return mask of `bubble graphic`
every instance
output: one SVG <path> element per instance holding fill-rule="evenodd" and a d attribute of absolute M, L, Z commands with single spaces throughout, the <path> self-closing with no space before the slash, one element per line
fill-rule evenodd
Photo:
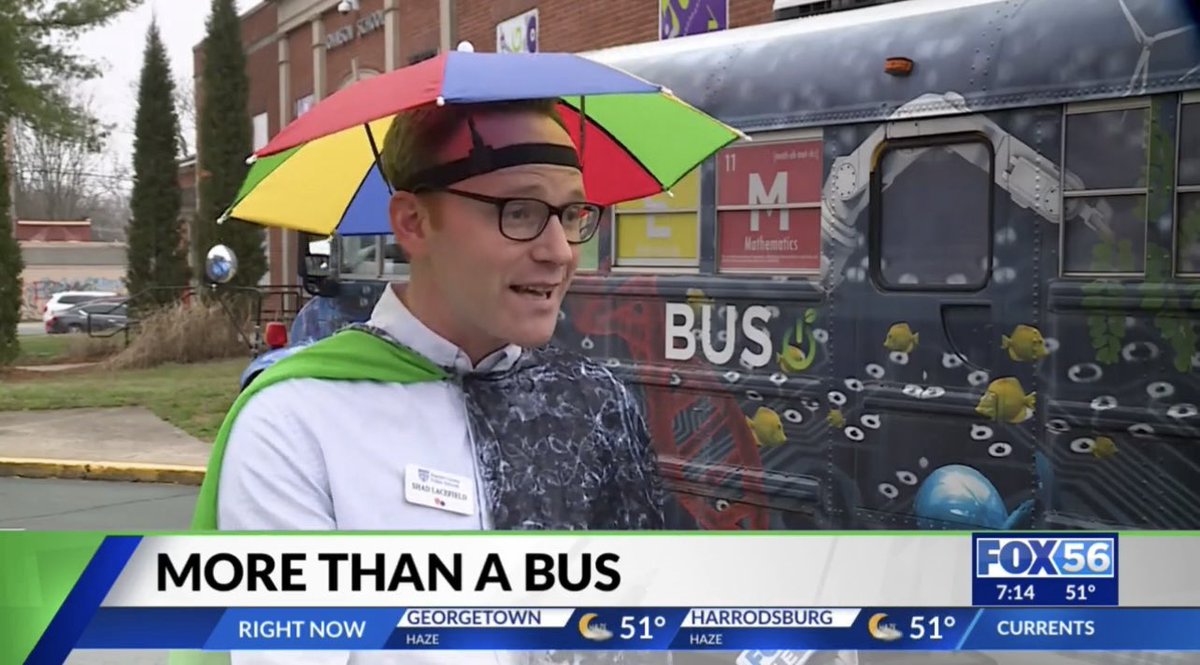
<path fill-rule="evenodd" d="M 1057 418 L 1048 420 L 1046 425 L 1047 429 L 1056 433 L 1065 433 L 1071 429 L 1069 423 L 1064 419 Z"/>
<path fill-rule="evenodd" d="M 968 376 L 968 381 L 972 387 L 978 387 L 983 385 L 989 381 L 990 377 L 989 372 L 982 370 L 974 370 Z"/>
<path fill-rule="evenodd" d="M 1149 396 L 1154 399 L 1165 399 L 1174 395 L 1176 391 L 1174 386 L 1170 383 L 1163 381 L 1157 381 L 1148 385 L 1146 390 Z"/>
<path fill-rule="evenodd" d="M 1129 426 L 1128 430 L 1130 434 L 1140 437 L 1151 436 L 1155 435 L 1155 430 L 1151 425 L 1144 423 L 1138 423 Z"/>
<path fill-rule="evenodd" d="M 784 412 L 784 418 L 788 421 L 796 424 L 803 422 L 803 416 L 800 411 L 788 408 Z"/>
<path fill-rule="evenodd" d="M 878 486 L 878 490 L 888 499 L 895 499 L 899 494 L 898 489 L 893 485 L 889 483 L 882 483 Z"/>
<path fill-rule="evenodd" d="M 1197 415 L 1200 411 L 1196 406 L 1192 404 L 1183 403 L 1171 406 L 1167 411 L 1167 415 L 1172 418 L 1181 419 L 1193 417 Z"/>
<path fill-rule="evenodd" d="M 993 436 L 993 429 L 987 425 L 973 424 L 970 433 L 971 438 L 976 441 L 981 441 L 989 439 Z"/>
<path fill-rule="evenodd" d="M 942 360 L 942 365 L 944 368 L 951 369 L 959 368 L 964 364 L 962 359 L 959 355 L 952 353 L 943 353 Z"/>
<path fill-rule="evenodd" d="M 929 386 L 921 394 L 921 399 L 935 399 L 943 396 L 946 394 L 946 390 L 939 386 Z"/>
<path fill-rule="evenodd" d="M 1127 344 L 1122 350 L 1122 358 L 1127 362 L 1142 362 L 1156 359 L 1159 355 L 1160 351 L 1157 345 L 1151 342 L 1140 341 Z"/>
<path fill-rule="evenodd" d="M 1073 382 L 1086 384 L 1095 382 L 1101 379 L 1103 375 L 1103 370 L 1097 363 L 1080 363 L 1069 368 L 1067 374 L 1069 379 Z"/>

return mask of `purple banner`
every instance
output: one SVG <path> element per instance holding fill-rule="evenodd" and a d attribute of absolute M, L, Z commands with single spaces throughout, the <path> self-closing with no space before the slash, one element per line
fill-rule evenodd
<path fill-rule="evenodd" d="M 728 0 L 659 0 L 660 10 L 660 39 L 668 39 L 725 29 L 729 28 L 728 17 Z"/>

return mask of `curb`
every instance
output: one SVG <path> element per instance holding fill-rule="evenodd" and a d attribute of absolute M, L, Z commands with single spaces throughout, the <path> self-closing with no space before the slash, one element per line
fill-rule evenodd
<path fill-rule="evenodd" d="M 57 459 L 12 458 L 0 457 L 0 477 L 100 480 L 133 482 L 166 483 L 199 486 L 204 479 L 206 468 L 201 466 L 156 464 L 125 462 L 103 462 Z"/>

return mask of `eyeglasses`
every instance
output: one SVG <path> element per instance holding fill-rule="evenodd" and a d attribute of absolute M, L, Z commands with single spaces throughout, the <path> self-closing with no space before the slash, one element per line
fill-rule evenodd
<path fill-rule="evenodd" d="M 541 200 L 528 198 L 500 198 L 448 188 L 430 191 L 442 191 L 466 198 L 494 205 L 499 209 L 498 224 L 502 235 L 513 241 L 532 241 L 543 233 L 552 215 L 558 216 L 569 244 L 580 244 L 588 242 L 598 229 L 602 210 L 599 205 L 583 202 L 571 203 L 561 207 L 553 206 Z"/>

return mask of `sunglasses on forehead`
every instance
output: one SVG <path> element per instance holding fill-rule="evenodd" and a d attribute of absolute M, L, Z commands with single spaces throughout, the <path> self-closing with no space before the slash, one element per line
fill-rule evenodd
<path fill-rule="evenodd" d="M 493 205 L 498 209 L 498 225 L 502 236 L 515 241 L 532 241 L 543 233 L 551 217 L 557 217 L 562 225 L 567 241 L 572 244 L 582 244 L 590 240 L 599 226 L 602 210 L 599 205 L 587 202 L 573 202 L 559 207 L 538 199 L 527 197 L 495 197 L 453 188 L 451 184 L 504 168 L 526 164 L 558 165 L 581 169 L 577 151 L 569 146 L 545 143 L 517 144 L 496 149 L 486 144 L 478 132 L 472 118 L 468 117 L 467 122 L 472 137 L 472 149 L 465 158 L 431 167 L 414 175 L 413 181 L 420 184 L 413 188 L 414 193 L 443 192 Z"/>

